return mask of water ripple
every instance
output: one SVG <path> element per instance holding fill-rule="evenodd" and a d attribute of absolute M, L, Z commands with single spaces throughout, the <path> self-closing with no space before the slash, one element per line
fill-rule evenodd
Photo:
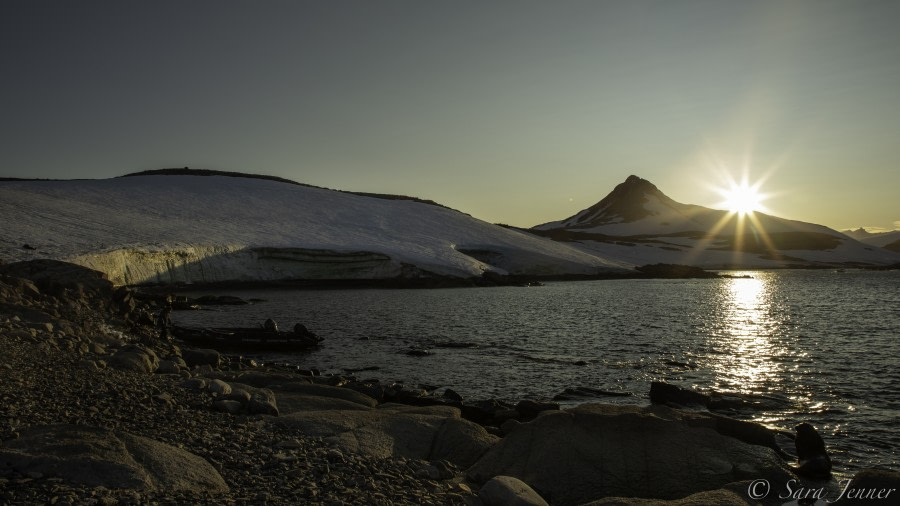
<path fill-rule="evenodd" d="M 223 326 L 255 325 L 269 317 L 288 327 L 299 320 L 328 339 L 321 351 L 297 356 L 268 357 L 335 372 L 373 367 L 366 377 L 450 386 L 467 398 L 550 398 L 569 389 L 581 388 L 632 392 L 622 402 L 645 403 L 650 381 L 664 380 L 695 388 L 790 400 L 789 406 L 738 414 L 785 430 L 806 421 L 821 429 L 838 462 L 849 469 L 877 465 L 896 468 L 900 437 L 894 423 L 900 413 L 900 375 L 896 374 L 896 358 L 900 353 L 900 272 L 777 271 L 748 273 L 750 278 L 710 280 L 630 280 L 547 284 L 541 288 L 497 288 L 428 290 L 242 291 L 233 295 L 261 298 L 267 301 L 217 312 L 176 313 L 178 323 Z M 397 352 L 413 346 L 432 349 L 432 355 L 415 359 Z"/>

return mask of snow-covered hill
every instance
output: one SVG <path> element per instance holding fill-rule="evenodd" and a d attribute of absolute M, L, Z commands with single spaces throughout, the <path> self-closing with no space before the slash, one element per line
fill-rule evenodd
<path fill-rule="evenodd" d="M 885 265 L 900 262 L 900 254 L 863 244 L 827 227 L 780 218 L 757 212 L 744 217 L 728 212 L 679 203 L 668 197 L 650 182 L 635 176 L 631 176 L 598 203 L 566 219 L 539 225 L 530 230 L 535 234 L 571 243 L 584 251 L 610 260 L 639 265 L 661 262 L 693 265 L 708 268 L 755 268 L 818 265 Z"/>
<path fill-rule="evenodd" d="M 622 269 L 617 265 L 563 243 L 486 223 L 454 210 L 415 201 L 376 198 L 270 180 L 220 176 L 148 175 L 101 180 L 35 181 L 0 181 L 0 260 L 7 262 L 36 258 L 50 258 L 71 261 L 103 271 L 117 284 L 294 279 L 380 279 L 436 275 L 458 277 L 476 277 L 487 271 L 524 275 L 591 274 Z"/>
<path fill-rule="evenodd" d="M 841 231 L 846 235 L 868 245 L 887 249 L 896 252 L 900 252 L 900 230 L 896 230 L 887 232 L 875 233 L 868 233 L 865 229 L 861 228 L 856 230 L 847 230 Z"/>

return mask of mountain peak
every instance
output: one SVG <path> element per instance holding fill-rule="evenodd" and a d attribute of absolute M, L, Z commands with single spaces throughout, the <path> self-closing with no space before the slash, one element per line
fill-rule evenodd
<path fill-rule="evenodd" d="M 596 204 L 562 221 L 545 224 L 535 228 L 547 229 L 560 227 L 567 228 L 590 228 L 615 223 L 625 223 L 640 220 L 654 213 L 644 205 L 651 200 L 656 200 L 670 206 L 680 205 L 665 195 L 651 182 L 636 175 L 630 175 L 624 182 L 617 185 L 609 194 Z"/>
<path fill-rule="evenodd" d="M 635 175 L 629 175 L 626 179 L 624 183 L 625 184 L 632 184 L 630 185 L 639 184 L 651 184 L 652 187 L 652 185 L 649 181 Z"/>
<path fill-rule="evenodd" d="M 631 196 L 635 196 L 635 194 L 654 194 L 663 195 L 662 193 L 654 184 L 647 180 L 635 175 L 630 175 L 624 182 L 617 185 L 611 193 L 607 197 L 614 195 L 617 195 L 619 198 Z"/>

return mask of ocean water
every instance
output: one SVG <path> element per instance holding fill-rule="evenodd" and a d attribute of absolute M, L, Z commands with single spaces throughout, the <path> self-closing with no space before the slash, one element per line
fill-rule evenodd
<path fill-rule="evenodd" d="M 816 425 L 829 447 L 836 469 L 847 470 L 878 466 L 898 469 L 900 402 L 900 272 L 783 270 L 730 273 L 744 278 L 704 280 L 627 280 L 548 283 L 544 286 L 421 290 L 356 289 L 350 290 L 242 290 L 228 294 L 265 300 L 251 305 L 219 307 L 212 311 L 174 312 L 176 324 L 218 326 L 255 326 L 271 316 L 285 329 L 300 321 L 326 339 L 321 349 L 295 354 L 256 354 L 257 359 L 338 373 L 363 369 L 356 377 L 453 388 L 466 399 L 549 399 L 570 390 L 563 403 L 600 402 L 647 404 L 650 381 L 661 380 L 706 391 L 727 392 L 755 404 L 735 410 L 732 415 L 790 431 L 800 421 Z M 429 349 L 430 356 L 418 357 L 405 354 L 412 347 Z M 790 440 L 779 441 L 792 451 Z"/>

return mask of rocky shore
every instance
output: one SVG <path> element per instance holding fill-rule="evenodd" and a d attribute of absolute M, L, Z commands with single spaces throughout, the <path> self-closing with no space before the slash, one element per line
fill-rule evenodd
<path fill-rule="evenodd" d="M 126 288 L 115 288 L 97 272 L 60 262 L 34 261 L 0 267 L 0 504 L 485 504 L 783 504 L 817 492 L 831 499 L 851 497 L 835 479 L 815 481 L 796 475 L 796 463 L 779 448 L 768 428 L 695 409 L 679 409 L 663 404 L 644 407 L 592 404 L 564 410 L 552 402 L 523 401 L 513 406 L 495 402 L 468 403 L 446 391 L 440 398 L 400 386 L 267 368 L 211 350 L 192 349 L 159 337 L 153 327 L 154 301 Z M 883 490 L 900 488 L 896 472 L 863 472 L 849 489 Z M 899 498 L 897 490 L 880 499 L 887 505 Z M 874 495 L 859 504 L 879 503 Z M 771 488 L 763 496 L 760 479 Z"/>

